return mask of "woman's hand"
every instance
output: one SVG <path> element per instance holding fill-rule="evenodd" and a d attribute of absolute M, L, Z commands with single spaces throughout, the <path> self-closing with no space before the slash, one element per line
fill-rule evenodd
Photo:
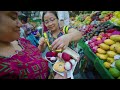
<path fill-rule="evenodd" d="M 46 43 L 44 38 L 42 37 L 41 37 L 39 42 L 39 46 L 38 47 L 41 52 L 43 52 L 46 47 Z"/>
<path fill-rule="evenodd" d="M 59 75 L 61 74 L 56 74 L 54 78 L 55 79 L 67 79 L 67 72 L 65 70 L 64 75 L 64 76 Z"/>
<path fill-rule="evenodd" d="M 72 39 L 68 36 L 70 35 L 65 34 L 67 35 L 64 35 L 56 39 L 52 44 L 52 48 L 53 50 L 60 49 L 65 49 L 69 44 L 71 40 Z"/>

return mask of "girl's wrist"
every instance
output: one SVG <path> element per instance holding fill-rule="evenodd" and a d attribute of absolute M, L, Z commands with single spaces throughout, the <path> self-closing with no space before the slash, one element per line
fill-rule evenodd
<path fill-rule="evenodd" d="M 68 34 L 66 34 L 67 36 L 68 41 L 71 42 L 73 41 L 73 39 L 72 35 Z"/>

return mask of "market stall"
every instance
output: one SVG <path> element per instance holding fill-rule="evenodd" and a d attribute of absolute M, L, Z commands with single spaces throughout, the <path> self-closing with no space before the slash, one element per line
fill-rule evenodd
<path fill-rule="evenodd" d="M 84 37 L 79 41 L 79 45 L 83 48 L 85 54 L 94 64 L 94 66 L 103 79 L 119 79 L 120 77 L 120 51 L 119 53 L 120 49 L 120 30 L 119 25 L 120 25 L 119 21 L 120 16 L 120 12 L 118 11 L 112 12 L 114 11 L 103 11 L 96 14 L 94 14 L 91 16 L 91 20 L 90 21 L 90 16 L 86 18 L 83 22 L 84 22 L 83 26 L 81 26 L 79 30 L 81 30 L 85 33 L 83 33 Z M 87 21 L 89 21 L 89 23 L 84 23 Z"/>

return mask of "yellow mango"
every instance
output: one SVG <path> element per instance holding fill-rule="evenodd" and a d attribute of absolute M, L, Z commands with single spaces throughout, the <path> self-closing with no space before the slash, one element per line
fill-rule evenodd
<path fill-rule="evenodd" d="M 105 54 L 106 52 L 106 51 L 100 48 L 99 49 L 98 47 L 97 52 L 101 54 Z"/>
<path fill-rule="evenodd" d="M 98 57 L 103 60 L 106 60 L 108 56 L 109 55 L 105 54 L 107 55 L 101 54 L 100 53 Z"/>
<path fill-rule="evenodd" d="M 105 44 L 110 45 L 114 44 L 115 42 L 114 41 L 110 39 L 106 39 L 104 42 Z"/>
<path fill-rule="evenodd" d="M 120 46 L 116 46 L 115 49 L 118 54 L 120 54 Z"/>
<path fill-rule="evenodd" d="M 105 50 L 109 50 L 110 47 L 104 43 L 102 43 L 99 45 L 101 49 Z"/>
<path fill-rule="evenodd" d="M 120 35 L 113 35 L 109 37 L 111 38 L 110 39 L 114 41 L 120 41 Z"/>
<path fill-rule="evenodd" d="M 108 57 L 107 60 L 107 62 L 112 63 L 115 61 L 114 58 L 112 58 Z"/>
<path fill-rule="evenodd" d="M 113 51 L 107 51 L 107 55 L 112 58 L 114 58 L 115 54 L 116 55 L 118 54 Z"/>
<path fill-rule="evenodd" d="M 100 53 L 96 53 L 96 54 L 99 58 Z"/>
<path fill-rule="evenodd" d="M 115 46 L 116 48 L 117 44 L 114 44 L 110 46 L 110 50 L 115 52 L 116 51 Z"/>
<path fill-rule="evenodd" d="M 104 62 L 103 64 L 106 68 L 110 68 L 111 66 L 109 65 L 112 65 L 108 62 Z"/>

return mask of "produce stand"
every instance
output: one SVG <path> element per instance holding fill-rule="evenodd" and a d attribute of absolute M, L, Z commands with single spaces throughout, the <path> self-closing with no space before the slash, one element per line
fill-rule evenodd
<path fill-rule="evenodd" d="M 83 49 L 84 53 L 94 64 L 95 69 L 96 69 L 103 79 L 114 79 L 114 78 L 109 72 L 103 65 L 103 60 L 100 60 L 92 51 L 89 47 L 84 41 L 82 38 L 79 42 L 79 44 Z"/>

